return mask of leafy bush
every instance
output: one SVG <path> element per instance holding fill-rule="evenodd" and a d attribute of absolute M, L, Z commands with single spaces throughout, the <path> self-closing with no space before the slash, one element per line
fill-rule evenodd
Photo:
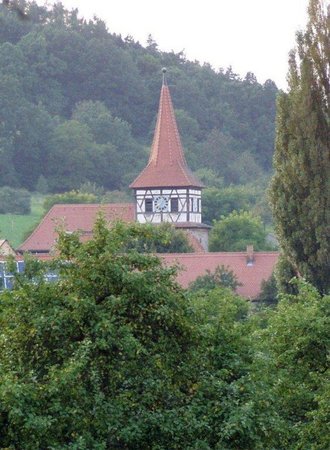
<path fill-rule="evenodd" d="M 203 193 L 203 221 L 208 224 L 212 224 L 212 220 L 218 220 L 223 216 L 227 216 L 235 210 L 238 211 L 244 210 L 245 211 L 250 211 L 258 201 L 260 201 L 264 197 L 264 193 L 258 186 L 248 185 L 232 185 L 225 187 L 214 187 L 206 188 Z"/>
<path fill-rule="evenodd" d="M 63 193 L 50 195 L 46 197 L 43 205 L 45 210 L 48 211 L 53 205 L 58 204 L 66 204 L 89 203 L 125 203 L 131 200 L 130 196 L 126 192 L 116 191 L 105 191 L 103 187 L 98 186 L 94 183 L 86 182 L 80 186 L 79 190 L 73 190 Z"/>
<path fill-rule="evenodd" d="M 105 222 L 99 220 L 94 231 L 94 239 L 82 245 L 76 235 L 61 235 L 59 245 L 65 265 L 59 262 L 62 289 L 57 283 L 45 283 L 43 273 L 34 264 L 29 274 L 33 282 L 20 278 L 15 291 L 4 293 L 6 300 L 0 302 L 0 327 L 7 326 L 0 338 L 0 422 L 0 448 L 6 448 L 17 442 L 20 448 L 33 449 L 57 448 L 108 449 L 189 448 L 196 439 L 196 431 L 186 434 L 190 411 L 186 406 L 188 393 L 193 391 L 200 369 L 196 332 L 190 319 L 190 311 L 185 297 L 175 282 L 173 269 L 164 267 L 156 257 L 134 251 L 123 253 L 124 244 L 142 236 L 147 230 L 134 224 L 128 227 L 119 223 L 110 230 Z M 16 293 L 21 300 L 13 304 Z M 14 370 L 20 370 L 15 379 Z M 4 341 L 11 340 L 9 347 Z M 11 327 L 18 320 L 17 327 Z"/>
<path fill-rule="evenodd" d="M 123 203 L 132 202 L 132 198 L 131 193 L 128 193 L 124 191 L 115 190 L 111 191 L 106 191 L 99 200 L 103 203 Z"/>
<path fill-rule="evenodd" d="M 16 189 L 6 186 L 1 188 L 0 189 L 0 214 L 30 214 L 31 210 L 31 195 L 27 190 L 23 189 Z"/>
<path fill-rule="evenodd" d="M 88 203 L 97 203 L 98 199 L 95 194 L 89 193 L 84 193 L 76 190 L 72 190 L 61 194 L 56 194 L 49 196 L 47 196 L 44 202 L 44 207 L 47 212 L 53 205 L 58 204 L 65 204 Z"/>
<path fill-rule="evenodd" d="M 274 273 L 273 273 L 268 280 L 263 280 L 261 284 L 261 291 L 259 295 L 256 299 L 256 301 L 268 306 L 275 305 L 278 303 L 278 290 L 276 280 Z"/>
<path fill-rule="evenodd" d="M 321 296 L 314 287 L 302 280 L 294 279 L 298 294 L 282 294 L 277 307 L 270 314 L 267 326 L 256 340 L 256 344 L 263 348 L 259 359 L 260 369 L 259 380 L 268 383 L 271 396 L 274 400 L 274 405 L 283 423 L 280 439 L 276 448 L 299 449 L 330 449 L 329 422 L 330 418 L 329 399 L 329 359 L 330 337 L 330 296 Z"/>
<path fill-rule="evenodd" d="M 149 224 L 136 224 L 137 232 L 139 229 L 143 230 L 143 233 L 140 232 L 139 238 L 127 241 L 125 248 L 126 251 L 134 249 L 140 253 L 189 253 L 194 252 L 194 250 L 189 243 L 185 231 L 175 229 L 173 225 L 169 223 L 163 223 L 156 226 Z"/>
<path fill-rule="evenodd" d="M 281 294 L 297 294 L 298 292 L 296 284 L 293 282 L 291 282 L 294 278 L 298 276 L 297 268 L 293 266 L 292 262 L 281 252 L 277 263 L 275 267 L 274 275 L 276 280 L 276 282 L 278 289 Z"/>
<path fill-rule="evenodd" d="M 99 198 L 103 196 L 105 192 L 103 186 L 100 186 L 93 182 L 88 181 L 80 185 L 79 189 L 79 193 L 88 194 L 92 194 Z"/>
<path fill-rule="evenodd" d="M 260 218 L 255 216 L 251 213 L 246 211 L 234 211 L 226 217 L 222 217 L 221 221 L 215 221 L 213 228 L 210 233 L 210 251 L 244 251 L 248 245 L 253 245 L 256 250 L 272 250 L 272 248 L 266 241 L 266 233 Z"/>
<path fill-rule="evenodd" d="M 205 275 L 199 276 L 195 281 L 190 284 L 190 289 L 192 292 L 202 290 L 209 291 L 218 287 L 225 287 L 234 290 L 241 285 L 238 281 L 237 277 L 231 269 L 227 266 L 221 265 L 222 266 L 217 266 L 214 272 L 207 270 Z"/>
<path fill-rule="evenodd" d="M 276 448 L 268 438 L 275 425 L 266 399 L 255 398 L 255 389 L 246 375 L 253 350 L 247 335 L 249 331 L 247 320 L 248 304 L 225 288 L 191 299 L 175 282 L 175 269 L 164 266 L 156 256 L 123 250 L 129 243 L 144 238 L 149 232 L 149 228 L 118 223 L 109 229 L 104 220 L 96 223 L 92 241 L 80 243 L 77 234 L 61 234 L 59 240 L 61 256 L 57 268 L 62 280 L 46 283 L 42 266 L 29 259 L 25 274 L 17 279 L 14 290 L 0 294 L 0 448 L 20 448 L 28 450 L 59 449 L 154 449 L 165 449 Z"/>

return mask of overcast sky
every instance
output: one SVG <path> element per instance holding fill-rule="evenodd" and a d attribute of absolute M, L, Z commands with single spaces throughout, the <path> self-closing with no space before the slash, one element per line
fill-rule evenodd
<path fill-rule="evenodd" d="M 306 26 L 308 0 L 109 0 L 61 0 L 66 7 L 77 7 L 85 19 L 96 15 L 107 23 L 109 31 L 125 36 L 130 35 L 144 46 L 149 33 L 158 44 L 160 50 L 177 52 L 184 51 L 188 59 L 210 63 L 214 69 L 232 67 L 235 72 L 244 77 L 248 71 L 253 72 L 262 83 L 269 78 L 274 80 L 279 87 L 286 89 L 286 81 L 288 53 L 295 44 L 295 33 Z M 45 2 L 39 0 L 40 5 Z"/>

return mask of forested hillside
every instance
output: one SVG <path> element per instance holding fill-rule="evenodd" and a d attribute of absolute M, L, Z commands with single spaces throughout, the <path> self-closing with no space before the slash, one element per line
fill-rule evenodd
<path fill-rule="evenodd" d="M 212 169 L 202 173 L 209 185 L 216 185 L 215 180 L 221 180 L 220 185 L 245 184 L 263 177 L 270 172 L 273 151 L 276 86 L 270 79 L 261 86 L 251 72 L 242 79 L 229 68 L 216 71 L 210 66 L 186 60 L 183 53 L 168 53 L 160 51 L 151 36 L 145 48 L 131 37 L 124 38 L 112 33 L 100 19 L 86 21 L 80 18 L 78 11 L 67 11 L 60 3 L 49 8 L 19 0 L 25 16 L 0 5 L 0 185 L 36 190 L 39 181 L 46 179 L 49 191 L 59 192 L 77 188 L 86 181 L 91 181 L 109 190 L 124 189 L 146 163 L 157 111 L 161 81 L 161 67 L 166 66 L 168 70 L 168 80 L 188 161 L 193 170 Z"/>

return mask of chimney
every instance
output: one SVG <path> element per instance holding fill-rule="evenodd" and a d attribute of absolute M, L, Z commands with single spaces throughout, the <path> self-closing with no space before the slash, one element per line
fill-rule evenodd
<path fill-rule="evenodd" d="M 247 245 L 246 252 L 246 256 L 247 266 L 253 266 L 254 262 L 254 250 L 253 245 Z"/>

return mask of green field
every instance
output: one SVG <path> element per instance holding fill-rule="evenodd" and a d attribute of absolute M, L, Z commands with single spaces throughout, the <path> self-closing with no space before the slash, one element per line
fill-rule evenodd
<path fill-rule="evenodd" d="M 7 239 L 11 245 L 15 248 L 19 246 L 24 240 L 29 232 L 32 231 L 39 222 L 44 213 L 43 205 L 44 197 L 40 195 L 33 195 L 31 199 L 31 214 L 27 215 L 4 214 L 0 214 L 0 239 Z"/>

